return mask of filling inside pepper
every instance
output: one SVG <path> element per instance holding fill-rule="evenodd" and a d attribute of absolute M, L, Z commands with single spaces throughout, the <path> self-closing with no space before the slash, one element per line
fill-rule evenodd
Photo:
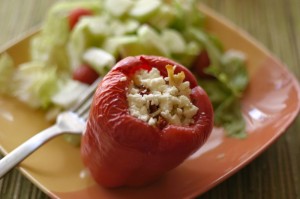
<path fill-rule="evenodd" d="M 191 91 L 189 82 L 184 80 L 185 76 L 184 71 L 174 75 L 174 73 L 176 66 L 167 65 L 166 68 L 168 75 L 167 77 L 161 76 L 159 70 L 153 67 L 150 71 L 143 69 L 141 69 L 135 72 L 133 79 L 130 84 L 127 96 L 129 107 L 129 111 L 131 115 L 141 120 L 146 122 L 150 125 L 155 125 L 160 128 L 164 128 L 167 124 L 182 125 L 188 125 L 194 123 L 193 116 L 197 113 L 198 109 L 191 101 L 190 97 Z"/>

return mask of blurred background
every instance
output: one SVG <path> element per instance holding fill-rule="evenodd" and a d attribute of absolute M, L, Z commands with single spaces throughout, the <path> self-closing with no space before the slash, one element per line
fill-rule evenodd
<path fill-rule="evenodd" d="M 294 123 L 281 138 L 280 138 L 256 159 L 237 173 L 222 183 L 198 198 L 210 198 L 214 199 L 219 198 L 225 199 L 256 198 L 282 198 L 289 199 L 300 198 L 300 118 L 298 117 Z M 300 0 L 253 0 L 249 1 L 233 0 L 202 0 L 202 2 L 218 12 L 243 29 L 251 35 L 265 46 L 284 63 L 285 63 L 298 79 L 300 79 Z M 9 42 L 25 34 L 33 28 L 41 24 L 49 7 L 59 0 L 0 0 L 0 48 L 5 46 Z M 41 199 L 49 198 L 24 177 L 15 169 L 4 178 L 0 180 L 0 198 L 19 198 Z"/>

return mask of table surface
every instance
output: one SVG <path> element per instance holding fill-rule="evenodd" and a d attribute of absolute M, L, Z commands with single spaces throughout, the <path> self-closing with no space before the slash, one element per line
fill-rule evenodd
<path fill-rule="evenodd" d="M 247 198 L 263 199 L 268 198 L 289 199 L 300 198 L 300 117 L 297 117 L 294 123 L 283 136 L 252 162 L 237 173 L 225 181 L 198 198 L 211 198 L 215 199 L 220 198 L 224 199 Z M 247 1 L 235 0 L 203 0 L 204 3 L 223 15 L 245 30 L 269 49 L 274 54 L 286 64 L 299 80 L 300 76 L 300 0 L 252 0 Z M 49 6 L 59 0 L 0 0 L 0 46 L 4 45 L 12 39 L 16 38 L 37 25 L 41 23 Z M 17 199 L 22 198 L 38 199 L 49 198 L 45 194 L 23 176 L 20 173 L 16 168 L 0 180 L 0 198 L 9 199 L 13 198 Z"/>

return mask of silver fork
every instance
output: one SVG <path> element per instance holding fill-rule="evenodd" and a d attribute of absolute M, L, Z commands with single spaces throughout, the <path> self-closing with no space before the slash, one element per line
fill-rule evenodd
<path fill-rule="evenodd" d="M 16 166 L 28 156 L 48 141 L 53 138 L 59 135 L 67 133 L 76 134 L 82 134 L 85 128 L 86 120 L 88 116 L 90 107 L 92 101 L 92 97 L 98 84 L 101 80 L 99 77 L 81 96 L 75 105 L 67 111 L 59 114 L 56 120 L 55 124 L 33 136 L 4 157 L 0 161 L 0 178 L 1 178 L 14 167 Z"/>

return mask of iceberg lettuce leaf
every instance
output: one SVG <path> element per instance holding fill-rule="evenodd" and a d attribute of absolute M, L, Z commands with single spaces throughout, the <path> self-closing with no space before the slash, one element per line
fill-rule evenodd
<path fill-rule="evenodd" d="M 13 81 L 16 86 L 14 91 L 14 95 L 20 100 L 31 106 L 36 108 L 41 107 L 45 109 L 49 107 L 52 104 L 51 99 L 52 95 L 58 90 L 58 86 L 60 81 L 55 67 L 49 67 L 45 66 L 43 62 L 29 62 L 21 65 L 19 67 L 15 72 Z"/>

